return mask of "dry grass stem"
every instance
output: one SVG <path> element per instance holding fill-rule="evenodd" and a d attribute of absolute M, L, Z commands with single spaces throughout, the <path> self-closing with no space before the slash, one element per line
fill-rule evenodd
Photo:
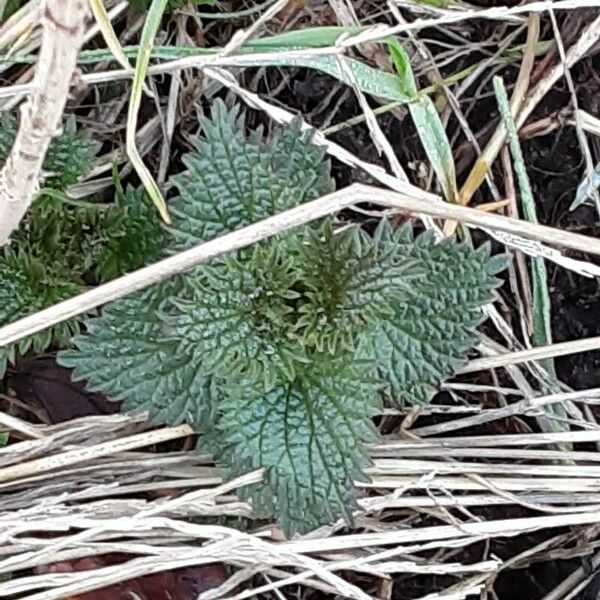
<path fill-rule="evenodd" d="M 363 202 L 368 202 L 418 215 L 457 220 L 467 225 L 518 235 L 518 239 L 527 238 L 600 255 L 600 242 L 594 238 L 528 222 L 488 213 L 467 207 L 435 201 L 423 200 L 422 196 L 432 196 L 406 183 L 404 194 L 358 184 L 354 184 L 346 188 L 215 239 L 111 281 L 32 315 L 0 328 L 0 347 L 16 341 L 58 323 L 183 272 L 223 254 L 248 246 L 271 236 L 291 229 Z"/>
<path fill-rule="evenodd" d="M 17 227 L 38 190 L 42 165 L 51 140 L 58 132 L 71 81 L 71 77 L 75 69 L 77 56 L 84 35 L 87 4 L 81 0 L 47 0 L 42 6 L 43 39 L 34 78 L 32 95 L 21 109 L 21 120 L 16 140 L 0 174 L 0 247 L 8 242 L 11 234 Z"/>
<path fill-rule="evenodd" d="M 600 336 L 597 337 L 585 338 L 568 342 L 558 343 L 514 352 L 503 355 L 491 356 L 473 360 L 459 370 L 460 373 L 470 373 L 482 370 L 504 367 L 530 361 L 539 360 L 583 352 L 598 350 L 600 347 Z"/>

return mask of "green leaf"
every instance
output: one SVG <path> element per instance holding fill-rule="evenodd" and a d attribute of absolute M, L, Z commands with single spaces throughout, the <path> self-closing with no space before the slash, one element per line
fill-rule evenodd
<path fill-rule="evenodd" d="M 77 131 L 73 118 L 66 120 L 63 133 L 52 142 L 44 164 L 46 177 L 45 186 L 35 200 L 12 238 L 10 247 L 0 248 L 0 325 L 4 325 L 85 291 L 90 283 L 109 279 L 141 266 L 163 254 L 166 240 L 149 202 L 140 191 L 129 190 L 112 205 L 71 200 L 64 191 L 87 173 L 98 145 L 85 134 Z M 0 350 L 0 377 L 4 374 L 7 364 L 29 351 L 41 354 L 52 346 L 67 347 L 71 337 L 79 331 L 85 316 L 80 316 Z M 0 116 L 0 157 L 9 152 L 16 134 L 17 123 L 13 115 L 5 113 Z"/>
<path fill-rule="evenodd" d="M 368 27 L 354 26 L 324 26 L 320 27 L 311 27 L 250 40 L 244 46 L 244 48 L 250 48 L 255 52 L 275 51 L 279 49 L 291 49 L 314 48 L 332 46 L 343 36 L 351 36 L 356 35 L 368 29 Z"/>
<path fill-rule="evenodd" d="M 241 376 L 261 380 L 266 389 L 271 389 L 277 379 L 283 374 L 291 380 L 294 376 L 295 363 L 302 360 L 302 350 L 293 334 L 293 323 L 289 318 L 293 308 L 289 305 L 299 294 L 293 290 L 298 281 L 298 272 L 293 266 L 291 257 L 286 257 L 283 248 L 278 248 L 275 242 L 255 246 L 247 252 L 239 253 L 201 271 L 195 279 L 187 276 L 186 280 L 193 293 L 187 299 L 173 298 L 175 309 L 171 318 L 177 337 L 185 342 L 189 354 L 195 354 L 204 372 L 226 378 Z"/>
<path fill-rule="evenodd" d="M 258 57 L 255 61 L 245 61 L 248 66 L 295 67 L 301 67 L 315 69 L 333 77 L 347 85 L 355 85 L 363 92 L 379 98 L 404 103 L 410 102 L 412 96 L 405 93 L 404 89 L 398 85 L 398 77 L 391 73 L 375 69 L 358 60 L 350 58 L 342 58 L 352 76 L 350 77 L 340 64 L 340 59 L 329 56 L 312 56 L 288 58 L 284 55 L 271 57 L 267 60 Z"/>
<path fill-rule="evenodd" d="M 267 67 L 302 67 L 318 70 L 330 75 L 343 82 L 358 86 L 363 92 L 391 101 L 395 107 L 408 102 L 411 98 L 403 93 L 398 84 L 398 77 L 392 74 L 369 66 L 355 59 L 344 59 L 352 74 L 353 81 L 349 81 L 346 71 L 340 68 L 338 57 L 324 56 L 301 56 L 287 57 L 281 52 L 332 46 L 342 35 L 357 35 L 369 27 L 312 27 L 261 38 L 248 40 L 240 50 L 242 55 L 263 54 L 253 62 L 244 63 L 248 66 Z M 208 56 L 222 52 L 223 48 L 217 47 L 205 48 L 174 46 L 154 46 L 151 52 L 151 58 L 155 60 L 174 60 L 178 58 Z M 99 49 L 97 50 L 84 50 L 79 54 L 78 62 L 81 66 L 115 61 L 111 50 Z M 9 64 L 34 64 L 36 59 L 35 55 L 17 52 L 7 54 L 0 54 L 0 61 Z M 522 46 L 508 49 L 505 55 L 497 57 L 493 64 L 503 64 L 519 58 L 522 54 Z M 473 66 L 454 74 L 446 80 L 447 85 L 468 76 L 477 65 Z M 135 58 L 140 50 L 137 45 L 122 48 L 126 57 Z M 541 42 L 536 46 L 536 53 L 543 54 L 547 53 L 549 43 Z M 142 6 L 141 10 L 148 4 L 149 0 L 135 0 L 135 3 Z M 173 0 L 174 5 L 182 0 Z M 265 57 L 264 53 L 270 53 L 269 58 Z"/>
<path fill-rule="evenodd" d="M 340 66 L 339 57 L 314 55 L 302 56 L 295 51 L 305 48 L 317 48 L 331 45 L 345 33 L 358 33 L 361 28 L 326 27 L 305 29 L 275 36 L 248 41 L 240 50 L 246 67 L 281 67 L 314 69 L 327 74 L 346 84 L 358 86 L 364 93 L 388 100 L 407 103 L 412 97 L 403 92 L 396 75 L 369 66 L 361 61 L 351 58 L 342 57 L 353 77 L 349 78 L 346 70 Z M 171 60 L 185 57 L 208 56 L 221 52 L 223 48 L 198 48 L 162 46 L 152 49 L 152 59 Z M 114 60 L 112 54 L 104 50 L 93 50 L 80 53 L 78 64 L 95 64 L 99 62 Z M 135 57 L 138 47 L 125 47 L 124 54 L 129 57 Z M 30 62 L 29 57 L 15 56 L 4 59 L 22 62 Z M 285 51 L 294 51 L 293 56 L 286 56 Z M 262 55 L 253 60 L 252 54 Z M 270 53 L 267 58 L 263 53 Z"/>
<path fill-rule="evenodd" d="M 336 234 L 327 220 L 318 228 L 309 228 L 266 242 L 205 268 L 194 278 L 185 278 L 194 292 L 187 300 L 174 299 L 173 325 L 177 336 L 189 345 L 189 352 L 196 352 L 205 372 L 229 379 L 235 376 L 261 380 L 268 390 L 281 378 L 292 380 L 316 354 L 335 356 L 345 352 L 356 353 L 363 336 L 371 336 L 382 315 L 392 315 L 394 299 L 414 275 L 411 261 L 396 261 L 396 247 L 390 244 L 380 245 L 379 239 L 386 226 L 380 227 L 374 239 L 355 227 Z"/>
<path fill-rule="evenodd" d="M 85 284 L 82 278 L 93 262 L 99 238 L 97 233 L 102 211 L 98 207 L 84 208 L 69 206 L 64 191 L 87 173 L 98 146 L 86 133 L 78 132 L 73 117 L 65 121 L 63 133 L 51 142 L 44 164 L 45 186 L 35 200 L 21 223 L 18 231 L 13 234 L 10 247 L 0 248 L 0 325 L 4 325 L 50 306 L 84 291 Z M 31 351 L 39 354 L 46 351 L 51 345 L 66 345 L 73 334 L 78 332 L 83 316 L 55 326 L 6 347 L 0 348 L 0 378 L 4 375 L 8 363 L 14 363 L 17 357 Z M 3 112 L 0 116 L 0 163 L 5 160 L 13 145 L 17 131 L 17 120 L 14 114 Z"/>
<path fill-rule="evenodd" d="M 182 289 L 182 282 L 178 279 L 165 284 L 159 284 L 145 291 L 110 304 L 104 310 L 102 316 L 87 321 L 87 332 L 73 339 L 75 348 L 62 351 L 57 358 L 61 365 L 74 369 L 73 380 L 86 379 L 88 389 L 105 393 L 113 400 L 123 400 L 123 409 L 133 412 L 148 411 L 150 419 L 154 422 L 175 425 L 188 421 L 200 429 L 210 423 L 213 400 L 216 388 L 213 380 L 201 373 L 193 357 L 182 350 L 178 341 L 173 339 L 161 313 L 166 300 Z"/>
<path fill-rule="evenodd" d="M 40 261 L 46 268 L 56 272 L 73 281 L 80 281 L 97 260 L 105 235 L 104 228 L 109 207 L 93 203 L 85 206 L 73 206 L 65 203 L 61 194 L 48 190 L 44 194 L 37 198 L 27 213 L 18 230 L 13 236 L 11 247 L 18 248 L 25 254 Z"/>
<path fill-rule="evenodd" d="M 168 243 L 167 234 L 161 225 L 160 221 L 150 200 L 142 188 L 129 188 L 122 193 L 118 191 L 112 213 L 107 220 L 107 240 L 98 259 L 97 271 L 100 281 L 107 281 L 116 277 L 133 271 L 161 258 Z"/>
<path fill-rule="evenodd" d="M 168 0 L 151 0 L 142 30 L 139 49 L 137 54 L 131 92 L 128 107 L 126 137 L 126 149 L 127 155 L 149 196 L 156 207 L 161 217 L 166 223 L 170 222 L 166 204 L 160 189 L 142 159 L 137 148 L 136 139 L 138 117 L 144 86 L 144 82 L 147 72 L 154 43 Z"/>
<path fill-rule="evenodd" d="M 411 101 L 416 100 L 418 95 L 417 87 L 414 78 L 410 62 L 410 58 L 404 49 L 398 42 L 390 40 L 388 43 L 388 48 L 395 68 L 398 75 L 398 85 L 402 94 L 406 96 Z"/>
<path fill-rule="evenodd" d="M 524 158 L 521 148 L 515 123 L 510 111 L 509 100 L 502 79 L 494 76 L 493 83 L 503 123 L 507 131 L 510 149 L 518 182 L 523 215 L 526 220 L 534 223 L 538 223 L 535 201 Z M 543 258 L 536 257 L 532 259 L 532 270 L 533 340 L 535 346 L 552 345 L 551 322 L 551 302 L 547 284 L 548 280 L 545 262 Z M 551 358 L 540 362 L 550 375 L 555 377 L 554 363 Z"/>
<path fill-rule="evenodd" d="M 429 96 L 419 93 L 407 53 L 396 40 L 386 40 L 395 67 L 399 77 L 399 85 L 402 93 L 410 97 L 408 108 L 428 158 L 441 186 L 446 200 L 450 202 L 455 202 L 457 197 L 457 189 L 455 169 L 452 150 L 443 125 L 435 106 Z"/>
<path fill-rule="evenodd" d="M 415 274 L 413 261 L 397 261 L 398 248 L 387 242 L 389 223 L 384 219 L 373 237 L 354 226 L 339 232 L 334 232 L 330 222 L 326 221 L 318 228 L 306 228 L 303 234 L 294 238 L 296 245 L 288 245 L 288 252 L 297 252 L 301 280 L 304 288 L 302 301 L 298 307 L 296 330 L 305 347 L 335 355 L 347 351 L 355 352 L 361 341 L 361 337 L 373 335 L 375 326 L 383 316 L 392 314 L 394 300 Z"/>
<path fill-rule="evenodd" d="M 419 273 L 395 300 L 393 316 L 383 320 L 378 333 L 373 342 L 382 376 L 389 382 L 391 401 L 396 404 L 422 404 L 428 402 L 442 381 L 451 376 L 464 362 L 467 352 L 475 342 L 475 328 L 482 320 L 481 307 L 490 300 L 490 290 L 498 284 L 494 274 L 505 267 L 506 259 L 502 256 L 490 260 L 487 246 L 474 250 L 466 244 L 458 245 L 449 241 L 437 245 L 429 234 L 423 234 L 413 242 L 410 230 L 405 228 L 391 234 L 388 241 L 399 246 L 399 256 L 415 261 L 415 268 Z"/>
<path fill-rule="evenodd" d="M 30 256 L 20 249 L 10 247 L 4 249 L 0 264 L 0 324 L 4 325 L 73 296 L 82 291 L 82 286 L 61 272 L 53 269 L 40 260 Z M 59 324 L 32 336 L 25 338 L 19 342 L 0 349 L 0 378 L 4 376 L 7 365 L 14 362 L 18 354 L 22 355 L 31 350 L 37 353 L 44 352 L 52 343 L 66 344 L 74 333 L 78 332 L 81 319 L 74 319 Z"/>
<path fill-rule="evenodd" d="M 178 242 L 177 249 L 183 249 L 260 220 L 331 191 L 331 182 L 328 175 L 328 164 L 323 159 L 324 151 L 310 144 L 311 134 L 300 132 L 299 122 L 274 137 L 269 149 L 261 139 L 259 131 L 247 138 L 244 129 L 244 121 L 237 109 L 228 110 L 222 101 L 216 101 L 213 106 L 211 119 L 202 120 L 203 135 L 195 142 L 196 152 L 186 155 L 183 160 L 188 170 L 172 179 L 179 189 L 179 197 L 173 202 L 171 212 L 174 221 L 170 231 Z"/>
<path fill-rule="evenodd" d="M 63 204 L 64 191 L 87 173 L 98 146 L 87 135 L 77 131 L 74 118 L 65 120 L 63 133 L 52 141 L 44 163 L 45 187 L 34 201 L 20 225 L 19 230 L 13 234 L 10 246 L 0 249 L 0 325 L 4 325 L 76 295 L 85 289 L 83 277 L 95 259 L 101 210 L 96 207 L 82 208 Z M 17 357 L 30 351 L 43 353 L 52 345 L 66 345 L 73 334 L 78 332 L 83 316 L 55 326 L 19 342 L 0 349 L 0 378 L 4 375 L 8 363 L 14 363 Z M 0 118 L 0 161 L 4 161 L 11 149 L 17 132 L 17 119 L 12 113 L 1 113 Z"/>
<path fill-rule="evenodd" d="M 147 11 L 151 5 L 151 0 L 131 0 L 130 5 L 134 13 L 143 13 Z M 186 4 L 186 0 L 168 0 L 165 10 L 166 13 L 173 12 L 182 8 Z M 194 4 L 204 4 L 213 5 L 217 0 L 192 0 Z"/>
<path fill-rule="evenodd" d="M 53 139 L 49 147 L 43 166 L 43 171 L 46 176 L 44 186 L 51 189 L 64 191 L 70 186 L 76 183 L 89 172 L 93 160 L 99 148 L 99 144 L 91 139 L 87 134 L 78 131 L 74 117 L 69 117 L 65 121 L 61 135 Z M 16 115 L 12 113 L 2 112 L 0 116 L 0 164 L 4 163 L 13 145 L 16 135 L 18 125 Z"/>
<path fill-rule="evenodd" d="M 235 475 L 260 467 L 266 468 L 266 484 L 241 491 L 243 497 L 251 497 L 257 515 L 277 517 L 287 535 L 299 531 L 304 532 L 342 516 L 349 520 L 356 506 L 352 486 L 353 480 L 366 480 L 362 472 L 368 463 L 361 446 L 363 442 L 374 441 L 377 435 L 370 421 L 377 407 L 377 384 L 373 376 L 372 363 L 356 363 L 350 355 L 333 360 L 327 357 L 315 358 L 292 382 L 284 381 L 268 392 L 257 381 L 242 382 L 227 389 L 226 397 L 221 406 L 217 451 L 223 465 Z"/>
<path fill-rule="evenodd" d="M 458 196 L 454 161 L 451 147 L 442 122 L 433 102 L 429 96 L 421 95 L 417 101 L 408 104 L 410 113 L 427 156 L 442 188 L 444 198 L 449 202 L 456 202 Z"/>
<path fill-rule="evenodd" d="M 53 189 L 66 191 L 68 187 L 76 183 L 90 172 L 93 160 L 101 145 L 93 140 L 88 135 L 77 130 L 75 119 L 72 117 L 65 120 L 62 134 L 53 140 L 50 145 L 44 164 L 44 170 L 48 176 L 44 185 Z"/>
<path fill-rule="evenodd" d="M 494 77 L 493 83 L 503 123 L 506 129 L 518 183 L 523 214 L 526 220 L 536 223 L 538 222 L 535 202 L 518 136 L 518 132 L 510 110 L 510 106 L 507 93 L 501 77 Z M 533 328 L 532 339 L 534 346 L 552 345 L 552 336 L 551 317 L 552 311 L 551 302 L 548 286 L 548 277 L 544 258 L 538 257 L 531 257 L 532 311 Z M 547 416 L 538 417 L 538 421 L 543 431 L 557 432 L 570 430 L 570 426 L 567 419 L 567 411 L 561 403 L 543 407 Z M 549 375 L 549 383 L 542 386 L 547 394 L 558 392 L 560 388 L 557 378 L 553 359 L 547 359 L 539 362 Z M 563 444 L 562 449 L 568 450 L 572 449 L 569 444 Z M 558 419 L 551 418 L 556 415 Z"/>
<path fill-rule="evenodd" d="M 330 163 L 326 156 L 325 149 L 312 143 L 314 131 L 308 130 L 302 130 L 302 121 L 298 119 L 282 129 L 278 129 L 267 141 L 268 152 L 271 157 L 270 166 L 272 173 L 270 179 L 272 202 L 273 209 L 279 212 L 317 198 L 333 191 L 334 187 L 330 172 Z"/>
<path fill-rule="evenodd" d="M 282 50 L 299 50 L 307 48 L 316 48 L 334 45 L 337 40 L 344 36 L 357 34 L 368 29 L 367 27 L 324 26 L 326 27 L 311 27 L 260 38 L 253 38 L 245 42 L 240 50 L 241 54 L 272 53 Z M 171 60 L 179 58 L 212 55 L 220 52 L 224 49 L 220 47 L 205 48 L 178 46 L 163 46 L 157 45 L 152 49 L 151 58 L 162 60 Z M 112 53 L 108 49 L 82 50 L 78 57 L 78 64 L 87 65 L 114 60 Z M 0 59 L 5 62 L 26 63 L 34 62 L 33 56 L 16 52 L 9 56 L 0 54 Z M 128 58 L 134 58 L 139 50 L 139 46 L 124 46 L 123 51 Z M 369 69 L 375 73 L 379 72 L 375 69 Z"/>
<path fill-rule="evenodd" d="M 89 387 L 125 401 L 126 410 L 147 410 L 155 421 L 171 423 L 190 421 L 203 433 L 201 444 L 214 452 L 227 473 L 234 476 L 264 466 L 267 482 L 240 492 L 251 500 L 258 516 L 277 516 L 286 532 L 304 531 L 342 516 L 349 520 L 355 506 L 352 480 L 361 479 L 367 462 L 360 444 L 374 438 L 372 417 L 384 390 L 397 402 L 423 402 L 462 359 L 474 340 L 474 330 L 503 260 L 489 258 L 487 251 L 447 243 L 436 245 L 427 234 L 414 242 L 408 230 L 395 232 L 384 219 L 372 236 L 347 224 L 336 231 L 328 220 L 276 236 L 105 308 L 101 317 L 89 320 L 86 333 L 75 338 L 75 349 L 61 353 L 62 363 L 75 368 L 75 378 L 87 379 Z M 212 119 L 203 121 L 203 136 L 196 144 L 196 151 L 185 158 L 187 170 L 176 178 L 179 195 L 174 204 L 169 250 L 185 248 L 269 216 L 331 190 L 331 183 L 323 153 L 296 124 L 264 140 L 260 130 L 247 134 L 240 115 L 217 102 Z"/>
<path fill-rule="evenodd" d="M 111 23 L 111 19 L 105 6 L 101 0 L 90 0 L 89 3 L 96 25 L 100 31 L 107 46 L 116 61 L 126 70 L 133 70 L 124 52 L 118 37 Z M 144 84 L 143 89 L 145 93 L 151 96 L 152 92 Z M 132 1 L 130 5 L 135 4 Z"/>
<path fill-rule="evenodd" d="M 415 0 L 417 4 L 421 4 L 427 6 L 432 6 L 438 8 L 447 8 L 457 6 L 458 3 L 453 0 Z"/>

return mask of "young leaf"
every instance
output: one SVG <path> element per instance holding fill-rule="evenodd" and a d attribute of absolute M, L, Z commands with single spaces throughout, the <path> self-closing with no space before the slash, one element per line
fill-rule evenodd
<path fill-rule="evenodd" d="M 162 227 L 154 207 L 142 188 L 130 188 L 121 193 L 117 193 L 112 213 L 107 220 L 106 227 L 107 240 L 98 259 L 97 271 L 100 281 L 106 281 L 135 270 L 160 258 L 167 244 L 167 234 Z"/>
<path fill-rule="evenodd" d="M 44 186 L 51 189 L 64 191 L 70 186 L 76 183 L 89 172 L 92 161 L 99 148 L 99 144 L 83 133 L 78 131 L 74 118 L 66 118 L 62 134 L 51 141 L 44 163 L 43 171 L 46 176 Z M 0 164 L 4 162 L 12 148 L 17 131 L 17 119 L 13 113 L 3 112 L 0 115 Z"/>
<path fill-rule="evenodd" d="M 66 204 L 47 192 L 36 200 L 13 237 L 11 245 L 0 252 L 0 324 L 5 324 L 84 292 L 95 271 L 101 280 L 106 280 L 154 260 L 164 251 L 164 234 L 157 225 L 158 221 L 151 205 L 143 201 L 143 194 L 129 190 L 126 199 L 111 205 L 92 204 L 77 206 Z M 0 377 L 4 372 L 7 361 L 14 362 L 17 356 L 33 350 L 37 353 L 45 352 L 52 343 L 62 348 L 67 346 L 72 335 L 78 332 L 85 317 L 82 316 L 34 335 L 0 351 Z"/>
<path fill-rule="evenodd" d="M 299 531 L 304 532 L 342 516 L 349 520 L 356 506 L 352 489 L 352 480 L 365 480 L 362 470 L 369 464 L 361 448 L 362 442 L 375 440 L 377 435 L 370 421 L 377 407 L 377 385 L 373 375 L 372 363 L 358 363 L 349 355 L 333 360 L 328 356 L 316 357 L 292 382 L 283 380 L 269 392 L 257 381 L 243 381 L 227 388 L 225 400 L 220 405 L 222 416 L 219 423 L 219 440 L 215 451 L 220 453 L 222 464 L 235 475 L 257 468 L 266 467 L 266 485 L 241 491 L 243 497 L 251 497 L 257 515 L 277 516 L 287 536 Z"/>
<path fill-rule="evenodd" d="M 257 133 L 246 138 L 243 119 L 237 109 L 228 110 L 223 102 L 218 99 L 213 106 L 211 119 L 204 119 L 202 123 L 203 136 L 196 141 L 196 152 L 185 156 L 183 161 L 188 170 L 173 178 L 180 195 L 173 203 L 171 211 L 174 221 L 170 231 L 178 242 L 177 249 L 183 249 L 265 218 L 331 191 L 331 183 L 323 150 L 310 145 L 311 134 L 301 132 L 299 122 L 275 136 L 269 150 Z"/>
<path fill-rule="evenodd" d="M 56 270 L 42 261 L 27 254 L 25 249 L 8 247 L 4 249 L 0 264 L 0 324 L 7 324 L 17 319 L 57 303 L 82 291 L 82 286 L 68 277 L 61 269 Z M 14 363 L 17 355 L 22 355 L 31 350 L 37 353 L 43 352 L 53 343 L 66 344 L 74 333 L 79 330 L 79 320 L 70 320 L 28 337 L 15 344 L 0 349 L 0 378 L 4 376 L 8 362 Z"/>
<path fill-rule="evenodd" d="M 291 303 L 299 294 L 293 290 L 299 279 L 291 258 L 287 258 L 275 242 L 262 244 L 203 269 L 194 279 L 188 277 L 189 288 L 194 292 L 189 299 L 173 298 L 174 310 L 171 319 L 178 338 L 184 341 L 190 354 L 194 353 L 204 372 L 226 378 L 237 376 L 261 380 L 268 391 L 276 380 L 284 374 L 289 379 L 294 378 L 294 364 L 301 360 L 301 351 L 293 334 L 293 323 L 290 319 Z"/>
<path fill-rule="evenodd" d="M 98 238 L 95 232 L 100 218 L 100 210 L 66 206 L 58 199 L 64 190 L 86 174 L 98 145 L 84 134 L 77 132 L 74 119 L 67 119 L 62 135 L 52 141 L 44 165 L 46 176 L 46 187 L 34 202 L 12 238 L 11 245 L 0 249 L 0 324 L 4 325 L 80 293 L 85 287 L 82 277 L 94 260 L 94 254 Z M 81 317 L 55 326 L 19 342 L 0 349 L 0 378 L 4 375 L 8 363 L 14 363 L 17 357 L 31 351 L 42 354 L 51 344 L 66 345 L 71 336 L 79 330 Z M 17 127 L 15 116 L 9 113 L 1 113 L 0 118 L 0 161 L 4 159 L 12 147 Z"/>
<path fill-rule="evenodd" d="M 107 280 L 142 266 L 164 254 L 166 239 L 151 205 L 142 192 L 131 189 L 117 198 L 113 205 L 71 200 L 64 192 L 87 173 L 98 145 L 85 134 L 77 131 L 74 119 L 67 119 L 62 134 L 52 141 L 44 164 L 45 186 L 33 203 L 14 235 L 10 247 L 0 248 L 0 324 L 5 324 L 81 293 L 90 283 Z M 84 316 L 54 327 L 0 350 L 0 377 L 4 374 L 7 363 L 31 350 L 41 354 L 52 345 L 66 347 L 71 337 L 80 330 Z M 0 117 L 0 158 L 10 150 L 16 131 L 16 121 L 13 115 L 4 112 Z"/>
<path fill-rule="evenodd" d="M 442 122 L 433 102 L 429 96 L 421 95 L 418 100 L 409 103 L 408 107 L 420 139 L 428 158 L 441 186 L 444 197 L 448 202 L 456 202 L 458 192 L 457 187 L 454 161 L 451 147 Z"/>
<path fill-rule="evenodd" d="M 409 109 L 420 139 L 428 158 L 441 186 L 446 200 L 455 203 L 457 195 L 457 188 L 454 162 L 451 147 L 441 120 L 435 106 L 429 96 L 419 94 L 407 53 L 396 40 L 387 40 L 387 44 L 399 78 L 399 86 L 403 94 L 409 95 L 411 99 L 408 104 Z"/>
<path fill-rule="evenodd" d="M 382 376 L 389 382 L 391 399 L 396 404 L 420 404 L 428 402 L 442 381 L 451 376 L 463 362 L 467 352 L 475 342 L 475 327 L 482 319 L 481 307 L 490 300 L 490 290 L 498 284 L 493 275 L 505 267 L 505 257 L 489 258 L 489 251 L 485 246 L 475 251 L 466 244 L 458 245 L 448 241 L 437 245 L 429 234 L 423 234 L 413 242 L 409 229 L 403 229 L 389 234 L 389 243 L 400 246 L 399 255 L 404 260 L 409 259 L 415 262 L 419 275 L 411 279 L 410 284 L 396 298 L 393 315 L 383 319 L 378 333 L 373 342 Z"/>
<path fill-rule="evenodd" d="M 300 335 L 304 346 L 334 355 L 347 351 L 354 352 L 360 344 L 361 337 L 373 335 L 374 327 L 384 315 L 392 314 L 394 300 L 415 274 L 413 261 L 398 261 L 398 249 L 381 238 L 389 227 L 385 218 L 373 238 L 355 226 L 335 234 L 330 222 L 326 221 L 318 228 L 306 228 L 302 235 L 292 238 L 295 244 L 288 243 L 288 251 L 297 253 L 300 273 L 299 278 L 303 286 L 303 299 L 299 304 L 295 330 Z"/>
<path fill-rule="evenodd" d="M 154 286 L 145 291 L 113 303 L 106 307 L 101 317 L 87 321 L 87 332 L 72 339 L 76 349 L 63 350 L 57 360 L 62 365 L 74 369 L 73 380 L 85 379 L 89 390 L 101 391 L 114 400 L 123 400 L 123 409 L 135 412 L 148 411 L 150 419 L 155 422 L 175 425 L 188 422 L 202 428 L 210 421 L 215 387 L 214 381 L 201 373 L 193 357 L 181 350 L 179 342 L 173 338 L 161 315 L 166 300 L 182 288 L 181 280 Z"/>
<path fill-rule="evenodd" d="M 392 40 L 387 40 L 388 48 L 395 68 L 398 76 L 398 82 L 397 84 L 400 89 L 402 94 L 406 96 L 411 101 L 418 99 L 418 90 L 413 75 L 409 56 L 401 45 L 397 42 Z"/>

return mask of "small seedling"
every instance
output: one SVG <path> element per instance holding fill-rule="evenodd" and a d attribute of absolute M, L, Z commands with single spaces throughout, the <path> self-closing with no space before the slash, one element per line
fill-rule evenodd
<path fill-rule="evenodd" d="M 276 516 L 288 536 L 343 517 L 349 520 L 356 507 L 353 481 L 366 479 L 364 472 L 369 463 L 363 444 L 378 440 L 372 420 L 384 402 L 394 406 L 427 402 L 443 380 L 454 373 L 474 341 L 474 330 L 506 259 L 489 257 L 489 250 L 447 241 L 438 245 L 428 233 L 414 239 L 407 226 L 396 231 L 384 218 L 372 235 L 355 225 L 339 228 L 329 219 L 271 238 L 111 304 L 85 323 L 85 333 L 74 337 L 74 348 L 61 352 L 59 362 L 74 369 L 74 378 L 86 380 L 89 388 L 124 402 L 127 411 L 147 411 L 154 423 L 191 423 L 200 434 L 200 446 L 212 452 L 228 477 L 264 467 L 264 482 L 239 491 L 243 499 L 251 499 L 257 516 Z M 180 195 L 172 202 L 172 225 L 162 239 L 164 255 L 196 245 L 332 191 L 332 182 L 324 155 L 298 123 L 265 139 L 259 130 L 247 135 L 243 118 L 217 101 L 194 151 L 184 159 L 187 170 L 173 179 Z"/>

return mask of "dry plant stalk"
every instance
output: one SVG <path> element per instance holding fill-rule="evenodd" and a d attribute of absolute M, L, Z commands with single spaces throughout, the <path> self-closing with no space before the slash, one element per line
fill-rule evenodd
<path fill-rule="evenodd" d="M 252 517 L 251 506 L 235 497 L 236 490 L 258 481 L 263 474 L 258 470 L 224 484 L 210 457 L 194 452 L 157 453 L 138 449 L 175 428 L 146 431 L 142 417 L 121 415 L 87 417 L 51 426 L 32 425 L 38 437 L 0 449 L 0 463 L 6 468 L 37 464 L 40 469 L 24 468 L 17 478 L 0 484 L 0 539 L 5 541 L 0 558 L 0 574 L 13 576 L 0 580 L 0 597 L 18 594 L 40 600 L 66 598 L 150 573 L 210 562 L 223 562 L 235 568 L 231 579 L 202 599 L 234 598 L 241 600 L 296 583 L 348 598 L 370 599 L 349 581 L 347 573 L 365 574 L 383 580 L 398 573 L 431 575 L 451 573 L 466 587 L 474 576 L 487 583 L 524 556 L 513 556 L 505 561 L 458 562 L 453 550 L 492 537 L 505 538 L 530 532 L 571 526 L 570 532 L 545 543 L 570 553 L 588 553 L 595 545 L 600 518 L 599 453 L 588 451 L 559 451 L 544 448 L 568 437 L 572 443 L 600 439 L 598 430 L 542 434 L 447 436 L 424 439 L 389 439 L 368 448 L 373 462 L 369 492 L 360 497 L 355 528 L 346 534 L 337 525 L 286 542 L 268 527 L 250 534 L 205 522 L 215 517 Z M 71 573 L 26 573 L 28 569 L 63 561 L 99 556 L 111 551 L 136 556 L 125 563 Z M 526 506 L 533 511 L 528 517 L 501 516 L 482 521 L 467 513 L 472 507 Z M 524 415 L 538 404 L 560 400 L 560 394 L 543 398 L 527 397 L 511 409 L 512 415 Z M 391 510 L 402 517 L 389 522 L 385 531 L 372 530 L 374 513 Z M 562 395 L 578 402 L 596 401 L 600 389 Z M 268 583 L 254 589 L 250 580 L 258 569 L 269 576 Z M 403 519 L 425 511 L 434 522 L 413 521 L 409 529 Z M 505 409 L 484 409 L 486 419 L 495 420 L 507 417 Z M 466 520 L 448 520 L 449 511 L 461 510 Z M 145 497 L 149 490 L 164 492 L 156 498 Z M 539 556 L 541 548 L 533 547 L 526 556 Z M 587 525 L 585 537 L 581 535 L 580 524 Z"/>
<path fill-rule="evenodd" d="M 556 64 L 533 89 L 526 93 L 530 75 L 535 57 L 533 49 L 539 35 L 539 16 L 533 12 L 530 17 L 527 44 L 523 62 L 511 101 L 511 111 L 514 115 L 517 129 L 522 128 L 528 118 L 539 103 L 565 73 L 565 68 L 571 67 L 583 58 L 600 38 L 600 17 L 598 17 L 586 27 L 576 42 L 571 46 L 564 59 Z M 475 193 L 483 182 L 490 168 L 500 151 L 506 139 L 506 129 L 500 124 L 481 155 L 475 163 L 460 192 L 458 202 L 463 205 L 468 205 Z M 448 221 L 443 229 L 446 236 L 452 235 L 457 225 L 456 221 Z"/>
<path fill-rule="evenodd" d="M 20 125 L 14 145 L 0 174 L 0 246 L 8 243 L 11 233 L 17 228 L 38 190 L 43 162 L 51 140 L 58 132 L 78 54 L 83 38 L 88 7 L 84 0 L 46 0 L 41 6 L 41 17 L 43 29 L 42 43 L 34 77 L 34 91 L 22 107 Z"/>
<path fill-rule="evenodd" d="M 363 202 L 375 203 L 387 208 L 439 218 L 454 218 L 463 223 L 485 229 L 508 233 L 516 237 L 523 236 L 531 240 L 545 242 L 600 255 L 600 241 L 590 237 L 537 224 L 483 212 L 476 209 L 442 202 L 432 202 L 422 199 L 423 192 L 401 181 L 406 189 L 404 194 L 361 184 L 352 185 L 203 243 L 108 282 L 0 328 L 0 348 L 61 322 L 186 271 L 222 255 L 248 246 L 274 235 L 311 222 Z"/>

